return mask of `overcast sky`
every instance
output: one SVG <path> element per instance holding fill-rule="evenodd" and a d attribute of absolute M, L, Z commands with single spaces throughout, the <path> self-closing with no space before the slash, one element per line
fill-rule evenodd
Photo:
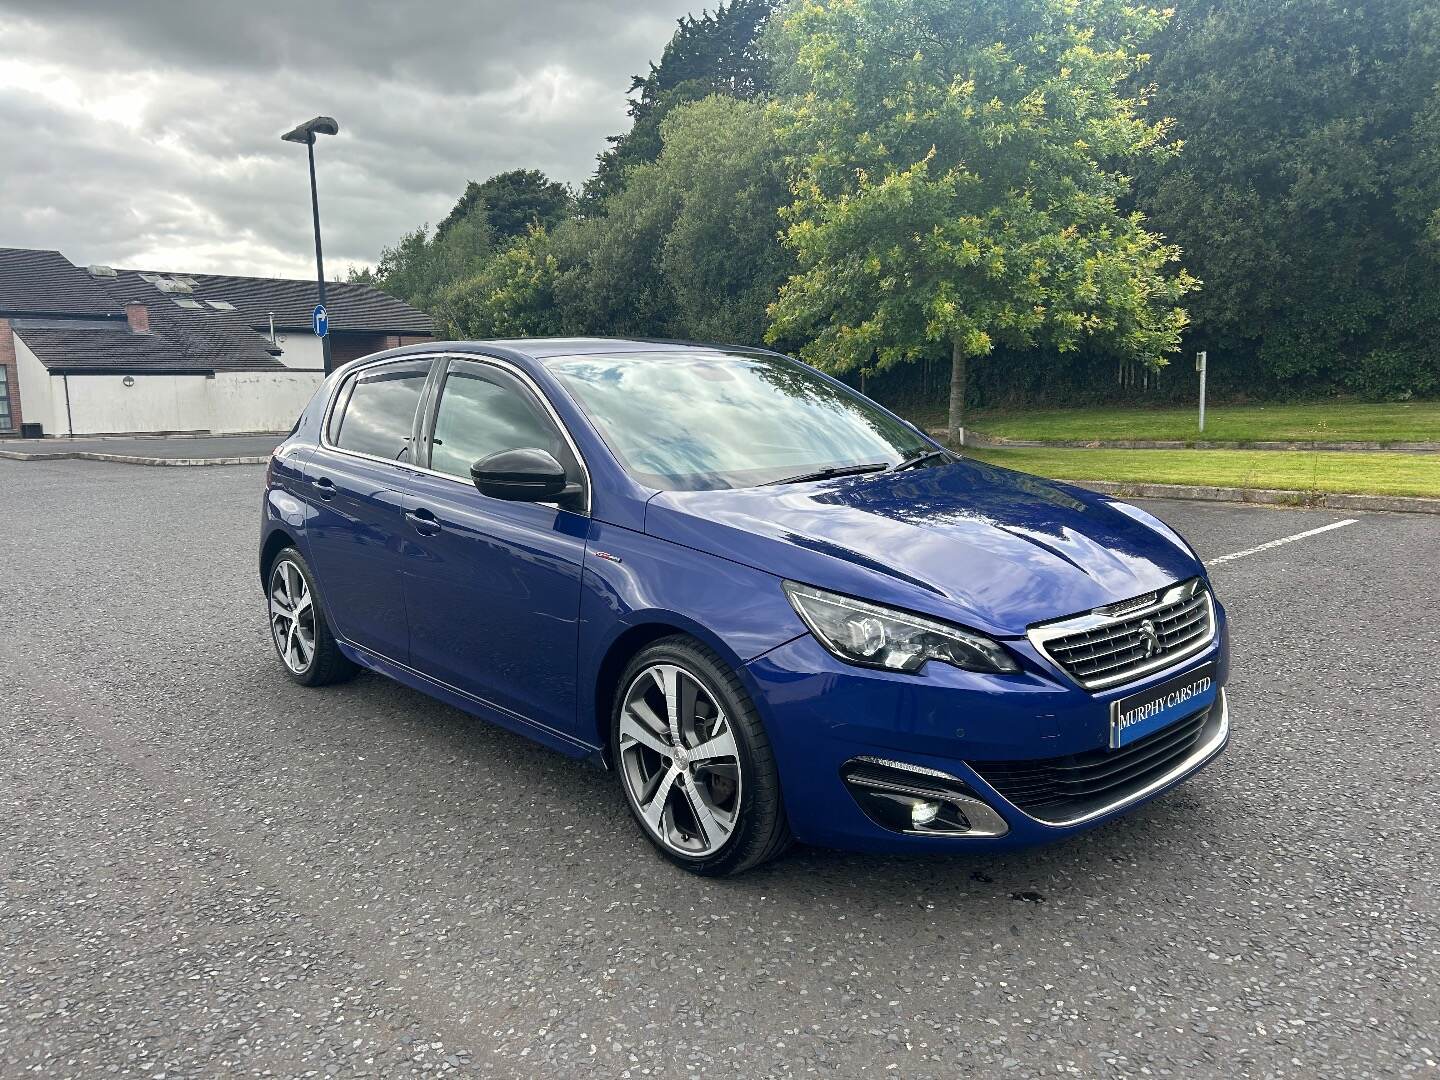
<path fill-rule="evenodd" d="M 587 177 L 606 136 L 625 129 L 624 98 L 630 76 L 658 57 L 680 16 L 704 0 L 402 0 L 385 4 L 322 0 L 240 0 L 179 3 L 160 0 L 0 0 L 0 246 L 57 248 L 74 262 L 191 271 L 310 276 L 315 271 L 304 147 L 279 142 L 279 134 L 319 113 L 337 117 L 342 133 L 316 144 L 327 277 L 375 260 L 380 248 L 421 223 L 441 219 L 469 181 L 519 166 L 536 168 L 576 185 Z"/>

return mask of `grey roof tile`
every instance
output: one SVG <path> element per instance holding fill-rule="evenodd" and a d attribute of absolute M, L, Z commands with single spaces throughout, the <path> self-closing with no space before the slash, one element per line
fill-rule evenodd
<path fill-rule="evenodd" d="M 195 284 L 188 297 L 198 300 L 218 300 L 232 303 L 253 328 L 268 326 L 269 316 L 273 313 L 277 327 L 289 330 L 310 328 L 312 311 L 317 301 L 317 286 L 314 280 L 251 277 L 207 274 L 185 274 L 169 271 L 144 271 L 148 274 L 193 279 Z M 430 316 L 367 284 L 343 282 L 327 282 L 327 308 L 331 332 L 385 332 L 430 335 L 435 331 Z"/>
<path fill-rule="evenodd" d="M 15 319 L 12 324 L 16 334 L 48 370 L 56 373 L 104 371 L 166 373 L 206 373 L 214 371 L 285 370 L 281 363 L 263 350 L 231 349 L 222 344 L 198 344 L 194 339 L 178 339 L 163 332 L 132 333 L 125 322 L 96 323 L 91 321 Z"/>
<path fill-rule="evenodd" d="M 115 278 L 100 279 L 111 297 L 122 310 L 127 302 L 138 299 L 147 309 L 150 334 L 135 337 L 151 336 L 189 356 L 199 366 L 212 370 L 251 370 L 284 367 L 273 356 L 274 348 L 236 312 L 214 309 L 207 306 L 188 308 L 177 305 L 174 301 L 195 299 L 192 295 L 164 293 L 132 271 L 119 270 Z"/>
<path fill-rule="evenodd" d="M 112 276 L 96 276 L 67 262 L 58 252 L 0 248 L 0 317 L 15 317 L 16 333 L 51 371 L 217 371 L 284 370 L 266 333 L 272 313 L 279 329 L 309 328 L 316 290 L 312 281 L 117 269 Z M 434 332 L 430 317 L 366 284 L 335 283 L 326 287 L 332 333 L 397 333 L 428 336 Z M 134 300 L 146 305 L 149 332 L 133 333 L 124 318 L 125 305 Z M 191 283 L 186 291 L 175 291 L 169 282 L 179 278 Z"/>
<path fill-rule="evenodd" d="M 0 248 L 0 317 L 64 315 L 87 316 L 117 316 L 119 312 L 110 296 L 87 271 L 73 265 L 57 251 L 8 248 Z"/>

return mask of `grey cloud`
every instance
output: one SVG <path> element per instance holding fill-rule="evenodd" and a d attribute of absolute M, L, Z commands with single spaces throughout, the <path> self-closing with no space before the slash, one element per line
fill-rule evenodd
<path fill-rule="evenodd" d="M 0 144 L 8 148 L 0 176 L 0 245 L 57 247 L 79 262 L 151 263 L 185 269 L 305 275 L 313 266 L 304 151 L 277 139 L 293 123 L 322 112 L 341 119 L 342 134 L 317 145 L 328 271 L 375 259 L 380 247 L 421 223 L 443 217 L 468 180 L 514 167 L 535 167 L 575 184 L 587 177 L 607 135 L 622 129 L 628 76 L 656 57 L 693 0 L 554 0 L 531 3 L 307 3 L 192 4 L 0 0 L 0 64 Z"/>

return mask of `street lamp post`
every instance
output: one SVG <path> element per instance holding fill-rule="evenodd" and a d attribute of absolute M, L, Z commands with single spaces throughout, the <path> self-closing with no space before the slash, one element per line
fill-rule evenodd
<path fill-rule="evenodd" d="M 330 117 L 318 116 L 300 125 L 280 137 L 283 141 L 306 144 L 308 157 L 317 269 L 318 303 L 323 308 L 326 304 L 326 296 L 314 153 L 315 135 L 336 135 L 339 130 L 338 122 Z M 327 376 L 333 369 L 330 338 L 328 331 L 321 336 L 323 355 L 323 368 Z"/>

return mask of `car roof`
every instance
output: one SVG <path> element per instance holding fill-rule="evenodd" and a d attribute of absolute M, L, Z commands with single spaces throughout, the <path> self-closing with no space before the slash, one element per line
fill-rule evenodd
<path fill-rule="evenodd" d="M 524 356 L 536 361 L 563 356 L 586 356 L 620 353 L 630 354 L 643 353 L 669 354 L 692 353 L 776 354 L 771 350 L 750 346 L 643 338 L 571 337 L 496 339 L 461 341 L 435 341 L 409 346 L 394 352 L 463 352 L 486 353 L 500 352 Z"/>

